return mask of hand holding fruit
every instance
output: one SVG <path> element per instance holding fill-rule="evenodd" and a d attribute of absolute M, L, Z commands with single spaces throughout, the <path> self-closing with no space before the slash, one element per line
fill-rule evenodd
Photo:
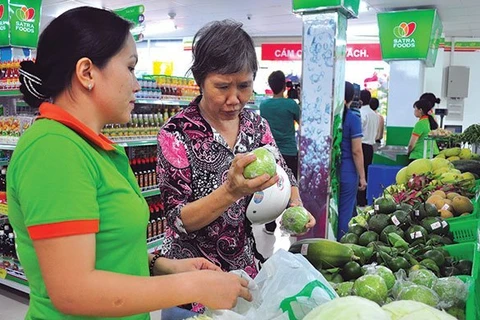
<path fill-rule="evenodd" d="M 263 190 L 275 184 L 278 180 L 278 176 L 274 173 L 272 177 L 266 173 L 260 175 L 250 179 L 244 178 L 244 171 L 246 166 L 253 162 L 258 158 L 252 153 L 247 154 L 240 154 L 235 157 L 231 165 L 227 175 L 227 178 L 224 184 L 227 190 L 232 196 L 234 199 L 238 199 L 244 196 L 252 194 L 257 191 Z"/>
<path fill-rule="evenodd" d="M 316 223 L 315 219 L 311 213 L 307 211 L 304 207 L 300 206 L 291 206 L 283 212 L 281 221 L 282 229 L 293 236 L 299 236 L 303 235 L 309 231 Z"/>

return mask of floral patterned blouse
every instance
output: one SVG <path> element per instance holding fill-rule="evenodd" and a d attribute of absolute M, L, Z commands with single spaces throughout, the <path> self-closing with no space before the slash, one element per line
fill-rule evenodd
<path fill-rule="evenodd" d="M 253 279 L 258 272 L 254 257 L 254 240 L 250 225 L 246 218 L 246 210 L 251 196 L 241 198 L 233 204 L 220 216 L 208 225 L 199 230 L 188 233 L 184 227 L 179 213 L 183 206 L 208 195 L 220 186 L 226 179 L 228 170 L 236 154 L 249 152 L 258 147 L 265 145 L 272 145 L 278 150 L 269 127 L 267 121 L 254 112 L 244 109 L 240 113 L 240 129 L 233 152 L 221 135 L 215 131 L 201 115 L 198 104 L 202 97 L 198 97 L 190 105 L 170 119 L 158 133 L 158 160 L 157 171 L 162 200 L 167 220 L 167 229 L 162 251 L 166 257 L 177 259 L 197 257 L 205 257 L 225 271 L 240 269 L 245 270 Z M 297 185 L 292 173 L 282 158 L 278 161 L 289 176 L 293 187 Z"/>

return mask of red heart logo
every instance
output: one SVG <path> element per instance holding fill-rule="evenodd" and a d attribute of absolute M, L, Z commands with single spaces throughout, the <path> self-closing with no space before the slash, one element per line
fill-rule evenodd
<path fill-rule="evenodd" d="M 27 20 L 30 20 L 34 18 L 35 14 L 35 10 L 33 8 L 29 8 L 26 13 L 26 16 Z"/>
<path fill-rule="evenodd" d="M 4 4 L 0 5 L 0 21 L 3 17 L 4 11 L 4 5 L 2 5 Z"/>
<path fill-rule="evenodd" d="M 408 37 L 413 34 L 416 29 L 416 23 L 414 22 L 410 22 L 408 25 L 408 31 L 406 35 L 404 36 Z"/>

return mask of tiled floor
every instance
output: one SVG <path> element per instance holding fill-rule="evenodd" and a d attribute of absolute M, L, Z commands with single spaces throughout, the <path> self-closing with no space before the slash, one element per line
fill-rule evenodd
<path fill-rule="evenodd" d="M 13 289 L 0 285 L 0 319 L 5 320 L 23 320 L 28 307 L 28 295 Z M 287 236 L 282 236 L 281 231 L 277 229 L 274 235 L 268 235 L 262 231 L 262 226 L 254 226 L 253 231 L 256 239 L 258 251 L 266 257 L 270 256 L 272 253 L 280 248 L 288 249 L 293 239 Z M 152 320 L 161 320 L 161 312 L 160 311 L 152 313 Z"/>

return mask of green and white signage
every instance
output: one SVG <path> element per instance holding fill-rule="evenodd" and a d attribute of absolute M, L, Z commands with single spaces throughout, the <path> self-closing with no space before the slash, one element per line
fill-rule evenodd
<path fill-rule="evenodd" d="M 8 0 L 0 0 L 0 47 L 3 46 L 7 46 L 10 44 L 9 39 L 9 25 L 8 4 Z"/>
<path fill-rule="evenodd" d="M 328 11 L 326 10 L 338 9 L 343 12 L 349 17 L 357 17 L 359 8 L 360 0 L 293 0 L 293 12 L 298 13 L 315 12 Z"/>
<path fill-rule="evenodd" d="M 380 43 L 382 51 L 382 56 L 384 60 L 422 60 L 426 61 L 427 66 L 434 66 L 443 27 L 437 12 L 434 8 L 424 10 L 416 10 L 393 12 L 380 13 L 377 15 L 379 30 Z"/>
<path fill-rule="evenodd" d="M 145 27 L 144 23 L 145 19 L 144 15 L 145 9 L 144 5 L 138 5 L 114 10 L 115 13 L 126 20 L 130 21 L 133 25 L 131 32 L 134 37 L 136 41 L 142 40 L 143 38 L 142 32 L 144 31 Z"/>
<path fill-rule="evenodd" d="M 19 47 L 36 48 L 38 43 L 39 31 L 40 27 L 41 7 L 42 0 L 9 0 L 9 6 L 8 13 L 9 11 L 10 34 L 10 45 Z"/>

